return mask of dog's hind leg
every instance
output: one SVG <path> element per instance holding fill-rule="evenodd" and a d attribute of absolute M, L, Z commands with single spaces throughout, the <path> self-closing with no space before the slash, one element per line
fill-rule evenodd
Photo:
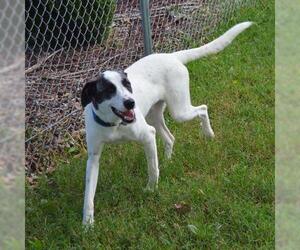
<path fill-rule="evenodd" d="M 202 105 L 195 107 L 191 105 L 190 106 L 183 109 L 179 109 L 171 111 L 171 114 L 174 119 L 179 122 L 187 121 L 192 119 L 196 117 L 200 117 L 201 122 L 202 130 L 205 136 L 213 138 L 214 137 L 214 133 L 210 123 L 207 107 L 206 105 Z"/>
<path fill-rule="evenodd" d="M 169 81 L 168 82 L 165 96 L 167 105 L 171 115 L 175 120 L 181 122 L 190 120 L 196 117 L 200 117 L 202 128 L 203 133 L 208 137 L 214 137 L 214 133 L 211 127 L 207 107 L 206 105 L 196 106 L 192 106 L 190 97 L 189 86 L 189 74 L 187 69 L 184 65 L 180 64 L 176 66 L 176 74 L 172 73 L 169 77 Z"/>
<path fill-rule="evenodd" d="M 186 67 L 182 65 L 178 67 L 177 75 L 173 77 L 170 81 L 172 84 L 168 90 L 166 97 L 166 102 L 171 115 L 175 120 L 181 122 L 190 120 L 198 116 L 201 120 L 202 130 L 206 137 L 214 137 L 214 133 L 211 127 L 207 107 L 206 105 L 196 106 L 192 106 L 190 98 L 189 85 L 189 76 Z"/>
<path fill-rule="evenodd" d="M 175 140 L 174 136 L 172 135 L 165 123 L 165 121 L 163 113 L 166 106 L 165 102 L 161 101 L 159 101 L 152 107 L 148 115 L 147 116 L 147 120 L 151 125 L 155 127 L 156 130 L 162 138 L 164 142 L 165 150 L 165 156 L 169 159 L 170 159 L 172 154 L 174 142 Z"/>
<path fill-rule="evenodd" d="M 86 225 L 92 225 L 94 221 L 94 198 L 97 184 L 99 169 L 99 161 L 103 146 L 104 145 L 99 142 L 94 142 L 94 146 L 93 144 L 91 148 L 88 148 L 88 158 L 86 171 L 85 186 L 84 204 L 83 211 L 83 224 Z"/>

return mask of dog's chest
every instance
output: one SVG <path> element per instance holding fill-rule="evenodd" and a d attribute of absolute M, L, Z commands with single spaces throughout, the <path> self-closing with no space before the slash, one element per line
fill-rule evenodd
<path fill-rule="evenodd" d="M 130 140 L 132 137 L 131 133 L 126 127 L 121 125 L 121 126 L 118 127 L 106 133 L 103 133 L 101 134 L 102 140 L 103 141 L 107 143 L 117 143 Z"/>

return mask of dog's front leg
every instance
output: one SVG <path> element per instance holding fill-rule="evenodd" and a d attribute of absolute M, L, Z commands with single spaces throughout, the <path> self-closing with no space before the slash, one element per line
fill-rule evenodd
<path fill-rule="evenodd" d="M 146 190 L 153 191 L 158 185 L 159 172 L 158 163 L 157 151 L 156 138 L 155 136 L 156 132 L 155 128 L 151 126 L 147 126 L 145 135 L 143 138 L 143 143 L 147 160 L 148 168 L 148 183 L 146 187 Z"/>
<path fill-rule="evenodd" d="M 85 194 L 84 197 L 83 219 L 83 224 L 85 225 L 89 225 L 93 224 L 94 220 L 94 198 L 97 184 L 99 169 L 99 161 L 103 146 L 103 143 L 96 148 L 98 149 L 89 151 L 86 172 Z"/>

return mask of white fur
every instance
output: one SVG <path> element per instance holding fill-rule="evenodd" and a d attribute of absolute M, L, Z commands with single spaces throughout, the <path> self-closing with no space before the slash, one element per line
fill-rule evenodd
<path fill-rule="evenodd" d="M 251 22 L 244 22 L 233 27 L 223 35 L 215 40 L 199 48 L 181 51 L 169 54 L 154 54 L 143 58 L 133 64 L 125 70 L 127 74 L 133 90 L 133 95 L 120 83 L 121 79 L 117 72 L 111 71 L 104 72 L 105 77 L 107 78 L 117 86 L 117 95 L 111 99 L 106 101 L 101 104 L 97 111 L 91 103 L 86 106 L 85 111 L 85 116 L 86 136 L 88 151 L 88 157 L 86 175 L 86 183 L 83 214 L 83 224 L 92 224 L 94 220 L 94 199 L 98 176 L 99 166 L 99 160 L 104 143 L 108 143 L 129 140 L 133 140 L 141 143 L 144 147 L 147 159 L 149 179 L 148 180 L 147 189 L 152 190 L 157 187 L 159 175 L 158 161 L 156 143 L 156 132 L 161 136 L 165 144 L 165 151 L 167 158 L 171 157 L 174 141 L 174 137 L 166 126 L 163 114 L 165 107 L 167 106 L 172 117 L 179 122 L 190 120 L 199 116 L 201 122 L 203 133 L 209 137 L 214 137 L 214 133 L 211 127 L 206 105 L 192 106 L 191 103 L 189 89 L 189 76 L 188 71 L 184 64 L 188 62 L 210 54 L 216 53 L 225 48 L 240 33 L 251 25 Z M 136 119 L 134 123 L 126 125 L 121 125 L 121 119 L 112 113 L 110 109 L 111 105 L 124 112 L 122 101 L 123 97 L 133 98 L 136 103 L 135 109 Z M 102 127 L 93 120 L 92 109 L 105 121 L 117 123 L 119 125 L 112 127 Z"/>

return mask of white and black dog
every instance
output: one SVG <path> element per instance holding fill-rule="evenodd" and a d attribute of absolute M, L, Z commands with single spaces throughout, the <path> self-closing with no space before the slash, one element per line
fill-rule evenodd
<path fill-rule="evenodd" d="M 203 133 L 209 137 L 214 137 L 214 133 L 211 127 L 206 105 L 192 106 L 189 91 L 189 73 L 184 64 L 202 57 L 219 52 L 229 45 L 236 36 L 250 26 L 252 22 L 244 22 L 235 26 L 214 41 L 198 48 L 166 54 L 153 54 L 143 58 L 133 64 L 123 72 L 115 71 L 106 71 L 98 75 L 94 80 L 87 82 L 82 91 L 81 101 L 84 108 L 87 146 L 88 150 L 88 157 L 86 173 L 86 181 L 83 214 L 83 224 L 92 224 L 94 220 L 94 199 L 98 176 L 100 156 L 104 143 L 132 140 L 139 142 L 143 145 L 147 159 L 149 180 L 146 188 L 152 190 L 157 187 L 159 174 L 156 140 L 156 131 L 164 140 L 166 157 L 171 158 L 174 138 L 165 123 L 163 113 L 167 106 L 171 116 L 178 122 L 188 121 L 196 117 L 200 117 Z"/>

